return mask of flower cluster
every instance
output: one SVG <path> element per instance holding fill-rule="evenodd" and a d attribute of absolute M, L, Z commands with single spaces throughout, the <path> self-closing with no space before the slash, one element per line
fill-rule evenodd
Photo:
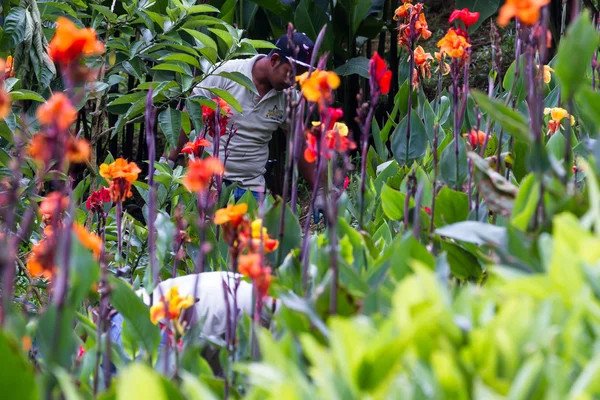
<path fill-rule="evenodd" d="M 536 24 L 540 17 L 540 12 L 541 8 L 549 4 L 551 0 L 506 0 L 506 1 L 499 11 L 498 20 L 498 24 L 503 27 L 507 25 L 515 17 L 520 23 L 528 26 L 532 26 Z"/>
<path fill-rule="evenodd" d="M 296 77 L 296 81 L 299 83 L 304 97 L 309 101 L 318 103 L 321 109 L 332 102 L 332 91 L 338 88 L 341 82 L 339 76 L 335 73 L 330 71 L 314 70 L 312 73 L 306 72 L 301 75 Z"/>
<path fill-rule="evenodd" d="M 64 67 L 71 65 L 77 64 L 82 55 L 85 56 L 99 55 L 104 53 L 104 44 L 97 40 L 96 32 L 91 28 L 80 29 L 71 21 L 64 17 L 57 18 L 57 25 L 55 35 L 49 44 L 48 51 L 50 58 Z"/>
<path fill-rule="evenodd" d="M 187 154 L 196 158 L 201 158 L 204 150 L 204 148 L 208 147 L 212 144 L 208 140 L 200 138 L 192 142 L 188 142 L 182 149 L 181 154 Z"/>
<path fill-rule="evenodd" d="M 220 113 L 218 117 L 219 131 L 219 136 L 224 136 L 227 132 L 227 126 L 229 119 L 232 115 L 231 108 L 225 100 L 218 98 L 213 98 L 213 102 L 218 103 Z M 206 132 L 210 137 L 214 137 L 216 130 L 216 117 L 215 119 L 216 109 L 206 106 L 202 106 L 203 121 L 206 127 Z"/>
<path fill-rule="evenodd" d="M 440 53 L 439 57 L 443 59 L 446 55 L 452 58 L 457 59 L 465 59 L 468 55 L 467 49 L 468 49 L 472 46 L 468 41 L 468 37 L 464 33 L 459 31 L 456 29 L 450 28 L 444 37 L 437 43 L 437 47 L 440 49 Z"/>
<path fill-rule="evenodd" d="M 92 192 L 86 201 L 86 208 L 91 211 L 100 213 L 104 211 L 104 203 L 111 202 L 110 190 L 105 187 L 102 187 L 98 190 Z"/>
<path fill-rule="evenodd" d="M 544 108 L 544 115 L 550 115 L 550 119 L 548 122 L 548 135 L 551 136 L 558 131 L 562 129 L 562 120 L 566 118 L 570 118 L 570 126 L 574 125 L 576 121 L 572 115 L 569 115 L 568 111 L 564 109 L 559 107 L 553 108 Z"/>
<path fill-rule="evenodd" d="M 267 294 L 272 279 L 271 272 L 271 268 L 264 266 L 260 255 L 255 253 L 240 256 L 238 267 L 238 270 L 241 274 L 250 278 L 254 284 L 260 298 L 264 298 Z"/>
<path fill-rule="evenodd" d="M 323 122 L 318 121 L 312 122 L 313 126 L 311 130 L 306 133 L 306 145 L 304 153 L 304 157 L 307 162 L 312 163 L 316 160 L 320 153 L 319 145 L 324 131 L 325 133 L 325 146 L 324 153 L 326 158 L 330 159 L 333 152 L 345 152 L 356 148 L 356 144 L 352 140 L 348 138 L 349 131 L 347 125 L 338 121 L 343 115 L 343 110 L 329 107 L 328 112 L 329 123 L 325 130 Z"/>
<path fill-rule="evenodd" d="M 398 29 L 400 34 L 398 41 L 399 45 L 410 50 L 413 44 L 420 39 L 426 40 L 430 38 L 432 34 L 429 30 L 425 15 L 423 12 L 423 4 L 421 3 L 412 4 L 412 0 L 403 0 L 402 5 L 395 10 L 394 16 L 394 20 L 398 21 L 399 25 Z M 411 30 L 411 26 L 414 26 L 414 34 Z"/>
<path fill-rule="evenodd" d="M 472 148 L 474 149 L 478 147 L 483 146 L 485 143 L 486 137 L 486 133 L 480 130 L 477 130 L 473 129 L 469 133 L 462 135 L 467 138 Z"/>
<path fill-rule="evenodd" d="M 150 318 L 152 323 L 156 325 L 161 321 L 170 321 L 179 335 L 183 334 L 183 328 L 179 321 L 182 310 L 189 308 L 194 305 L 194 300 L 192 296 L 180 296 L 178 286 L 174 286 L 169 289 L 165 296 L 161 296 L 160 300 L 150 308 Z"/>
<path fill-rule="evenodd" d="M 123 201 L 132 196 L 131 187 L 132 183 L 137 180 L 138 175 L 141 171 L 134 162 L 127 163 L 126 159 L 119 158 L 110 164 L 102 164 L 100 167 L 100 174 L 103 178 L 107 179 L 110 183 L 109 189 L 113 202 Z"/>

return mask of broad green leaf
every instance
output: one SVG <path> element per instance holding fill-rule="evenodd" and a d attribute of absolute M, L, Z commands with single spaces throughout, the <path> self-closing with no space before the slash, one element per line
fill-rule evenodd
<path fill-rule="evenodd" d="M 456 244 L 444 241 L 441 246 L 443 251 L 447 252 L 447 257 L 451 272 L 456 277 L 463 280 L 471 279 L 473 278 L 478 279 L 482 273 L 481 267 L 477 259 L 473 254 Z"/>
<path fill-rule="evenodd" d="M 446 146 L 442 152 L 440 159 L 440 179 L 453 189 L 461 188 L 467 178 L 468 172 L 468 167 L 466 150 L 466 146 L 463 138 L 458 138 L 458 166 L 457 161 L 455 143 L 454 139 Z"/>
<path fill-rule="evenodd" d="M 127 104 L 131 104 L 137 101 L 141 98 L 143 98 L 147 97 L 147 93 L 148 92 L 145 91 L 141 92 L 136 92 L 116 97 L 113 101 L 108 104 L 108 107 Z"/>
<path fill-rule="evenodd" d="M 291 8 L 289 5 L 285 5 L 279 0 L 253 0 L 253 4 L 254 3 L 261 7 L 270 11 L 280 18 L 285 22 L 289 22 L 293 21 L 293 13 Z"/>
<path fill-rule="evenodd" d="M 537 209 L 539 198 L 539 185 L 534 174 L 530 174 L 522 181 L 511 215 L 511 222 L 513 225 L 521 230 L 526 231 Z"/>
<path fill-rule="evenodd" d="M 566 100 L 571 97 L 576 93 L 578 89 L 585 81 L 585 76 L 591 61 L 591 59 L 600 44 L 600 36 L 591 21 L 589 12 L 585 9 L 569 27 L 565 37 L 560 41 L 555 68 L 554 69 L 563 91 L 563 95 Z"/>
<path fill-rule="evenodd" d="M 150 310 L 134 292 L 132 287 L 119 278 L 113 277 L 109 277 L 110 284 L 113 289 L 111 293 L 111 302 L 114 307 L 127 321 L 132 332 L 136 334 L 137 341 L 142 347 L 146 353 L 151 355 L 153 360 L 156 353 L 161 337 L 159 328 L 150 321 Z"/>
<path fill-rule="evenodd" d="M 202 105 L 198 102 L 192 99 L 186 99 L 186 110 L 193 124 L 196 131 L 196 136 L 198 137 L 202 130 L 203 126 L 203 122 Z"/>
<path fill-rule="evenodd" d="M 475 221 L 463 221 L 436 229 L 436 233 L 441 236 L 451 238 L 455 240 L 471 243 L 478 245 L 489 244 L 500 244 L 506 235 L 506 228 Z"/>
<path fill-rule="evenodd" d="M 120 373 L 117 381 L 116 396 L 116 400 L 146 399 L 167 400 L 167 396 L 164 388 L 160 380 L 160 375 L 149 367 L 141 363 L 133 363 Z"/>
<path fill-rule="evenodd" d="M 97 4 L 90 4 L 90 7 L 96 10 L 104 16 L 105 16 L 108 21 L 111 22 L 116 22 L 117 20 L 117 15 L 108 8 L 108 7 Z"/>
<path fill-rule="evenodd" d="M 8 332 L 0 331 L 0 369 L 2 372 L 0 375 L 0 390 L 8 396 L 15 399 L 32 400 L 39 398 L 36 381 L 34 377 L 34 370 L 33 366 L 25 356 L 24 352 L 21 348 L 21 344 L 13 340 L 8 336 Z"/>
<path fill-rule="evenodd" d="M 163 63 L 157 65 L 152 68 L 152 70 L 161 71 L 170 71 L 183 74 L 186 75 L 190 75 L 188 71 L 186 71 L 182 66 L 175 64 L 167 63 Z"/>
<path fill-rule="evenodd" d="M 357 74 L 365 78 L 369 79 L 369 59 L 362 57 L 356 57 L 349 60 L 344 64 L 334 70 L 334 72 L 341 76 L 347 76 Z"/>
<path fill-rule="evenodd" d="M 174 149 L 177 145 L 177 143 L 181 129 L 182 124 L 182 120 L 181 111 L 169 107 L 160 113 L 158 117 L 159 126 L 170 144 Z"/>
<path fill-rule="evenodd" d="M 233 47 L 234 43 L 237 43 L 233 40 L 235 40 L 228 31 L 220 29 L 214 28 L 209 28 L 209 31 L 213 33 L 224 41 L 228 47 L 229 48 Z"/>
<path fill-rule="evenodd" d="M 57 306 L 53 304 L 46 309 L 39 319 L 37 325 L 37 331 L 36 340 L 41 356 L 45 359 L 45 364 L 53 366 L 57 365 L 66 368 L 70 367 L 73 355 L 75 351 L 75 339 L 73 330 L 73 326 L 75 315 L 72 306 L 66 306 L 58 313 Z M 55 338 L 57 332 L 59 336 Z"/>
<path fill-rule="evenodd" d="M 184 62 L 200 69 L 200 65 L 197 59 L 189 55 L 180 53 L 178 54 L 173 54 L 160 58 L 161 61 L 177 61 Z"/>
<path fill-rule="evenodd" d="M 242 108 L 237 99 L 227 91 L 222 89 L 216 88 L 205 88 L 227 102 L 227 104 L 234 108 L 234 109 L 240 113 L 242 113 Z"/>
<path fill-rule="evenodd" d="M 2 38 L 0 42 L 0 48 L 7 49 L 11 49 L 21 43 L 25 40 L 28 21 L 28 16 L 27 18 L 28 11 L 23 8 L 17 7 L 11 7 L 5 19 L 2 28 Z"/>
<path fill-rule="evenodd" d="M 231 72 L 221 72 L 217 75 L 224 77 L 233 81 L 245 87 L 254 93 L 258 95 L 258 92 L 252 80 L 248 76 L 236 71 Z"/>
<path fill-rule="evenodd" d="M 396 128 L 392 136 L 391 143 L 392 152 L 399 165 L 409 165 L 414 161 L 419 159 L 425 155 L 427 144 L 427 135 L 422 121 L 415 110 L 411 110 L 410 133 L 410 137 L 408 141 L 407 138 L 408 116 L 405 117 Z"/>
<path fill-rule="evenodd" d="M 519 57 L 519 62 L 518 64 L 520 73 L 517 76 L 517 60 L 513 61 L 509 67 L 504 77 L 503 82 L 503 87 L 506 92 L 512 91 L 512 96 L 516 98 L 518 104 L 522 102 L 525 98 L 526 94 L 525 77 L 526 76 L 525 69 L 525 53 Z"/>
<path fill-rule="evenodd" d="M 241 40 L 241 42 L 251 44 L 254 48 L 259 49 L 276 49 L 277 47 L 272 43 L 268 41 L 262 40 L 245 39 L 247 38 Z"/>
<path fill-rule="evenodd" d="M 357 0 L 351 10 L 349 10 L 351 17 L 351 34 L 353 37 L 356 33 L 360 25 L 366 17 L 371 5 L 371 0 Z"/>
<path fill-rule="evenodd" d="M 285 219 L 283 240 L 279 244 L 279 248 L 274 252 L 266 256 L 276 269 L 279 265 L 273 265 L 277 258 L 277 252 L 281 252 L 282 256 L 282 260 L 294 249 L 300 247 L 301 241 L 301 231 L 302 231 L 297 218 L 292 212 L 288 205 L 285 206 Z M 280 240 L 280 221 L 282 209 L 281 203 L 277 203 L 273 208 L 266 212 L 263 221 L 263 226 L 267 228 L 268 236 Z"/>
<path fill-rule="evenodd" d="M 469 212 L 468 197 L 467 193 L 455 191 L 446 186 L 441 189 L 436 198 L 434 221 L 435 226 L 439 228 L 445 225 L 451 224 L 467 220 Z"/>
<path fill-rule="evenodd" d="M 197 4 L 199 5 L 194 5 L 188 8 L 187 9 L 188 14 L 206 13 L 219 12 L 219 9 L 213 6 L 206 4 Z"/>
<path fill-rule="evenodd" d="M 24 100 L 31 100 L 39 102 L 43 102 L 42 103 L 46 101 L 42 96 L 35 92 L 29 90 L 23 89 L 18 89 L 20 90 L 10 92 L 13 101 Z"/>
<path fill-rule="evenodd" d="M 471 93 L 477 103 L 480 107 L 489 117 L 499 123 L 505 131 L 512 135 L 517 139 L 530 143 L 533 138 L 530 132 L 529 126 L 525 117 L 517 111 L 512 109 L 501 101 L 496 99 L 491 99 L 483 92 L 473 89 Z"/>
<path fill-rule="evenodd" d="M 201 32 L 195 30 L 189 29 L 182 29 L 196 39 L 204 45 L 216 51 L 218 50 L 218 48 L 216 42 L 209 36 Z"/>
<path fill-rule="evenodd" d="M 382 187 L 381 194 L 381 204 L 383 208 L 384 213 L 389 219 L 401 221 L 404 217 L 404 206 L 406 195 L 389 187 L 389 186 L 384 183 Z M 414 207 L 414 202 L 412 198 L 409 201 L 409 208 Z"/>

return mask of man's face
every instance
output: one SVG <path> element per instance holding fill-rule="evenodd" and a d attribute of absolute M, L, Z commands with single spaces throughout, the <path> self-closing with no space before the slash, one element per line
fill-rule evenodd
<path fill-rule="evenodd" d="M 294 82 L 292 78 L 293 69 L 291 64 L 287 60 L 283 60 L 279 54 L 275 54 L 271 56 L 271 65 L 270 82 L 273 88 L 278 91 L 281 91 L 290 87 L 294 85 Z"/>

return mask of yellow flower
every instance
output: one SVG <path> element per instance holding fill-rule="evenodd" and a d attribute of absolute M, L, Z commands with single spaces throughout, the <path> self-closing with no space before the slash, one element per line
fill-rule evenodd
<path fill-rule="evenodd" d="M 561 121 L 566 118 L 570 117 L 570 125 L 573 126 L 576 122 L 573 116 L 570 116 L 567 110 L 559 107 L 553 108 L 544 108 L 544 115 L 550 114 L 551 118 L 548 124 L 548 133 L 551 135 L 558 131 L 561 127 Z"/>
<path fill-rule="evenodd" d="M 551 81 L 552 77 L 551 72 L 555 72 L 554 71 L 550 66 L 546 65 L 544 65 L 543 72 L 543 79 L 546 84 L 549 84 Z"/>
<path fill-rule="evenodd" d="M 215 212 L 214 222 L 216 225 L 220 225 L 228 223 L 235 227 L 237 227 L 242 221 L 244 216 L 248 210 L 248 205 L 245 203 L 241 203 L 237 205 L 229 205 L 225 208 L 220 209 Z"/>
<path fill-rule="evenodd" d="M 465 50 L 471 46 L 466 40 L 463 36 L 457 34 L 455 30 L 451 29 L 448 32 L 437 44 L 441 51 L 451 57 L 456 58 L 460 58 L 464 56 Z"/>
<path fill-rule="evenodd" d="M 156 304 L 151 307 L 150 312 L 150 316 L 152 324 L 158 324 L 159 321 L 163 319 L 173 321 L 177 329 L 180 330 L 181 326 L 177 323 L 182 310 L 190 307 L 194 304 L 194 300 L 192 296 L 187 296 L 181 297 L 179 294 L 179 290 L 177 286 L 173 286 L 169 290 L 166 295 L 162 297 Z"/>
<path fill-rule="evenodd" d="M 329 103 L 332 98 L 332 91 L 338 88 L 341 82 L 339 77 L 336 73 L 329 71 L 314 70 L 309 77 L 308 72 L 296 77 L 296 81 L 300 84 L 304 97 L 310 102 Z"/>

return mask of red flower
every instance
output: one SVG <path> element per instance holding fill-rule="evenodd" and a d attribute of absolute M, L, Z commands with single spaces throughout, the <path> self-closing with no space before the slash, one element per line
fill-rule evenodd
<path fill-rule="evenodd" d="M 380 89 L 381 94 L 386 94 L 389 92 L 392 75 L 391 71 L 387 70 L 387 66 L 384 60 L 383 60 L 376 51 L 370 61 L 370 75 L 371 79 L 375 81 Z"/>
<path fill-rule="evenodd" d="M 451 15 L 449 19 L 450 24 L 456 20 L 461 20 L 467 29 L 468 28 L 477 22 L 480 16 L 480 12 L 470 12 L 466 7 L 461 10 L 454 10 Z"/>
<path fill-rule="evenodd" d="M 348 176 L 346 176 L 344 180 L 344 184 L 343 185 L 345 191 L 349 186 L 350 184 L 350 180 Z"/>
<path fill-rule="evenodd" d="M 424 211 L 428 214 L 431 215 L 431 210 L 430 208 L 425 206 L 424 208 L 423 206 Z"/>
<path fill-rule="evenodd" d="M 202 154 L 204 148 L 210 146 L 210 142 L 205 139 L 198 139 L 194 142 L 188 142 L 183 148 L 181 152 L 187 154 L 194 155 L 195 158 L 201 158 Z"/>
<path fill-rule="evenodd" d="M 86 206 L 88 210 L 96 212 L 102 212 L 104 208 L 103 203 L 108 202 L 111 200 L 110 194 L 110 190 L 107 188 L 102 186 L 99 190 L 92 192 L 86 201 Z"/>
<path fill-rule="evenodd" d="M 219 136 L 223 136 L 227 133 L 226 131 L 228 120 L 232 116 L 231 109 L 227 102 L 222 99 L 218 98 L 213 98 L 213 102 L 214 101 L 219 104 L 220 113 L 218 117 L 219 125 Z M 215 121 L 215 114 L 216 110 L 206 106 L 202 106 L 203 120 L 204 123 L 207 124 L 207 132 L 211 138 L 214 136 L 216 128 Z"/>
<path fill-rule="evenodd" d="M 80 345 L 78 350 L 77 357 L 78 360 L 82 358 L 86 351 L 83 345 Z"/>

